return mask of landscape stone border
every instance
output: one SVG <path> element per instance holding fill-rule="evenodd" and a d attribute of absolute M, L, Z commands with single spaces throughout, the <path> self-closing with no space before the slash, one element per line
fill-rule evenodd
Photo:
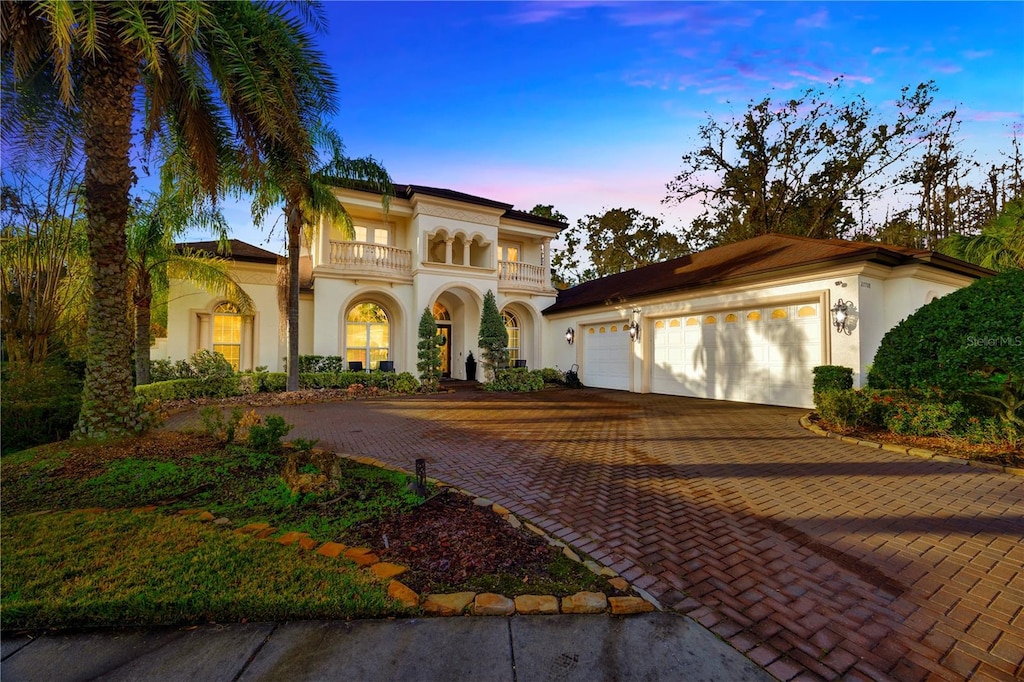
<path fill-rule="evenodd" d="M 899 445 L 891 443 L 880 443 L 825 430 L 813 422 L 811 417 L 815 412 L 810 412 L 799 419 L 800 425 L 805 429 L 817 435 L 842 441 L 848 443 L 876 449 L 881 449 L 923 459 L 930 459 L 935 461 L 979 468 L 1024 477 L 1024 468 L 1013 467 L 948 456 L 926 449 Z"/>

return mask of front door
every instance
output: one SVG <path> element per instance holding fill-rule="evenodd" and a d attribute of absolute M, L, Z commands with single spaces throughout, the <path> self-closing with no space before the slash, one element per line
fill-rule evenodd
<path fill-rule="evenodd" d="M 438 335 L 442 337 L 441 354 L 441 374 L 442 378 L 451 378 L 451 324 L 438 323 L 437 330 Z"/>

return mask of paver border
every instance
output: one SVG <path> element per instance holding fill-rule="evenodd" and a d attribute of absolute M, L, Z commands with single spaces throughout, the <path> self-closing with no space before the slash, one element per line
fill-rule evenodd
<path fill-rule="evenodd" d="M 875 449 L 881 449 L 922 459 L 929 459 L 939 462 L 979 468 L 1020 477 L 1024 477 L 1024 468 L 1013 467 L 948 456 L 926 449 L 899 445 L 891 443 L 881 443 L 865 439 L 861 439 L 824 429 L 813 422 L 810 417 L 816 413 L 812 411 L 801 417 L 799 423 L 804 429 L 822 437 L 826 437 L 852 444 Z"/>

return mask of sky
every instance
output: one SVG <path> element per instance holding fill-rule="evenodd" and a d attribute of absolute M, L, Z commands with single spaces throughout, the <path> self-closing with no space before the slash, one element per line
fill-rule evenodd
<path fill-rule="evenodd" d="M 847 88 L 883 111 L 908 86 L 931 80 L 938 88 L 936 107 L 959 109 L 964 146 L 981 159 L 993 159 L 1008 146 L 1011 125 L 1024 122 L 1024 2 L 657 2 L 653 3 L 537 2 L 326 2 L 327 28 L 317 39 L 339 83 L 339 111 L 332 122 L 351 156 L 372 156 L 382 162 L 396 182 L 448 188 L 505 202 L 525 211 L 537 204 L 552 204 L 571 220 L 621 206 L 664 218 L 668 227 L 685 225 L 693 210 L 662 205 L 668 182 L 681 170 L 680 156 L 698 145 L 697 128 L 711 116 L 721 120 L 740 114 L 753 99 L 793 97 L 842 75 Z M 281 252 L 282 226 L 254 228 L 245 205 L 227 210 L 237 237 Z"/>

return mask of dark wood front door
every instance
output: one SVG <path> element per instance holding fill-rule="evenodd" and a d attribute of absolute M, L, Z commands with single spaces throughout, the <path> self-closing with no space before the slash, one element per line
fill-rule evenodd
<path fill-rule="evenodd" d="M 441 376 L 444 378 L 451 378 L 451 324 L 438 323 L 438 334 L 444 338 L 444 342 L 441 348 Z"/>

